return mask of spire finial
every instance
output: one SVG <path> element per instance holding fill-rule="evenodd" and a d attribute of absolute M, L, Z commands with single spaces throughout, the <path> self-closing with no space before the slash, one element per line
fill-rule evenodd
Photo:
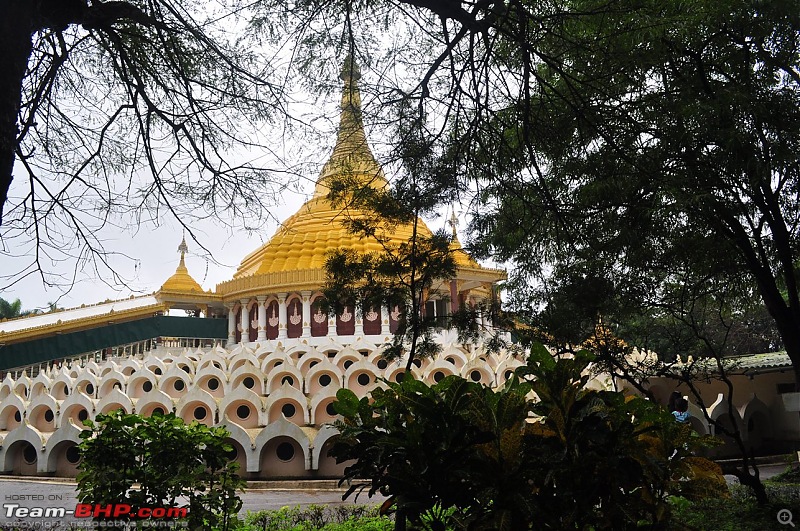
<path fill-rule="evenodd" d="M 361 98 L 358 82 L 361 77 L 361 70 L 352 55 L 348 54 L 344 60 L 339 78 L 343 81 L 343 89 L 341 103 L 341 113 L 336 142 L 332 155 L 323 168 L 315 188 L 314 197 L 320 197 L 325 196 L 329 190 L 325 182 L 332 175 L 348 172 L 355 175 L 363 175 L 365 182 L 375 182 L 382 185 L 385 181 L 380 168 L 369 147 L 363 125 L 361 107 Z"/>
<path fill-rule="evenodd" d="M 185 255 L 188 251 L 188 247 L 186 243 L 185 236 L 185 228 L 183 232 L 183 237 L 181 242 L 178 248 L 178 252 L 182 253 L 181 254 L 180 263 L 183 264 L 184 262 L 184 257 Z"/>
<path fill-rule="evenodd" d="M 340 79 L 345 82 L 345 85 L 357 83 L 361 77 L 360 67 L 354 60 L 352 55 L 348 53 L 344 60 L 340 75 Z"/>
<path fill-rule="evenodd" d="M 451 226 L 452 230 L 452 234 L 454 241 L 457 237 L 457 232 L 458 220 L 455 213 L 455 208 L 452 212 L 450 219 L 448 222 Z"/>

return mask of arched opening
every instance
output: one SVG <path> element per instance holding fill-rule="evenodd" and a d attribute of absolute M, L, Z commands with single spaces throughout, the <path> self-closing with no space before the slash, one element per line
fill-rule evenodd
<path fill-rule="evenodd" d="M 303 328 L 302 309 L 302 303 L 299 298 L 294 297 L 288 302 L 287 311 L 287 336 L 290 338 L 297 338 L 301 337 Z"/>
<path fill-rule="evenodd" d="M 305 456 L 300 446 L 294 439 L 284 436 L 279 436 L 267 442 L 262 450 L 260 460 L 262 475 L 268 478 L 288 478 L 304 476 L 306 474 L 305 465 Z"/>
<path fill-rule="evenodd" d="M 336 459 L 328 455 L 331 448 L 335 442 L 336 438 L 335 437 L 325 442 L 320 450 L 318 468 L 318 476 L 321 478 L 340 478 L 343 476 L 345 468 L 354 462 L 348 461 L 336 465 Z"/>
<path fill-rule="evenodd" d="M 328 314 L 321 308 L 325 300 L 319 297 L 313 301 L 311 311 L 311 332 L 313 337 L 323 337 L 328 335 Z"/>

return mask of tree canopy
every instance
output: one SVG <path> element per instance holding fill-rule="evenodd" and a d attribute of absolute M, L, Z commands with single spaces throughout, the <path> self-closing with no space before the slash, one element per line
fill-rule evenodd
<path fill-rule="evenodd" d="M 718 2 L 608 1 L 438 3 L 419 0 L 410 5 L 365 3 L 393 10 L 416 22 L 416 46 L 396 59 L 415 74 L 415 84 L 392 88 L 397 121 L 414 114 L 427 125 L 426 134 L 458 174 L 449 181 L 463 197 L 474 197 L 473 250 L 514 262 L 515 290 L 528 312 L 542 317 L 555 312 L 558 300 L 589 292 L 583 312 L 595 320 L 600 315 L 631 332 L 649 328 L 641 322 L 685 325 L 709 353 L 733 352 L 734 323 L 763 321 L 762 305 L 775 325 L 760 344 L 768 348 L 783 346 L 800 372 L 800 296 L 797 266 L 800 262 L 797 153 L 800 140 L 800 4 L 796 1 L 747 2 L 740 0 Z M 756 328 L 739 327 L 739 332 L 750 334 Z"/>
<path fill-rule="evenodd" d="M 280 158 L 260 132 L 269 120 L 285 119 L 287 97 L 276 73 L 280 61 L 264 59 L 256 43 L 245 39 L 244 7 L 232 2 L 178 2 L 171 0 L 90 1 L 86 0 L 12 0 L 4 5 L 0 31 L 0 210 L 0 235 L 3 254 L 30 258 L 24 270 L 1 273 L 5 286 L 28 274 L 39 273 L 46 285 L 60 281 L 52 275 L 62 261 L 77 268 L 94 269 L 112 283 L 113 268 L 108 264 L 102 229 L 120 230 L 142 222 L 158 222 L 166 216 L 176 216 L 194 234 L 188 220 L 219 215 L 263 220 L 277 193 L 295 178 L 279 166 Z"/>

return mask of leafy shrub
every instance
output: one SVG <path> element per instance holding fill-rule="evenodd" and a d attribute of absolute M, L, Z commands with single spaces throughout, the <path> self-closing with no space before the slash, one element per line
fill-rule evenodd
<path fill-rule="evenodd" d="M 173 414 L 144 417 L 118 410 L 106 415 L 98 415 L 95 422 L 89 421 L 83 423 L 90 428 L 81 433 L 80 450 L 83 458 L 78 477 L 78 497 L 81 502 L 97 504 L 126 503 L 136 507 L 175 507 L 184 500 L 188 500 L 188 525 L 193 529 L 227 528 L 228 520 L 241 509 L 241 500 L 235 492 L 243 487 L 244 481 L 235 474 L 239 464 L 230 461 L 231 446 L 225 440 L 229 433 L 222 427 L 210 427 L 194 422 L 187 425 Z"/>
<path fill-rule="evenodd" d="M 385 386 L 360 399 L 347 389 L 337 392 L 336 410 L 343 418 L 335 423 L 341 434 L 331 451 L 337 462 L 355 461 L 345 469 L 344 480 L 352 483 L 347 495 L 365 490 L 390 497 L 387 504 L 417 527 L 439 531 L 446 528 L 515 530 L 535 528 L 540 529 L 623 529 L 663 525 L 669 518 L 668 493 L 697 497 L 726 495 L 728 489 L 718 468 L 709 461 L 691 456 L 697 446 L 710 443 L 707 438 L 694 437 L 657 404 L 617 392 L 586 389 L 592 357 L 587 351 L 556 359 L 540 344 L 532 349 L 528 362 L 499 392 L 453 375 L 430 387 L 407 374 L 401 383 L 384 381 Z M 528 399 L 532 391 L 538 399 Z"/>
<path fill-rule="evenodd" d="M 320 530 L 329 531 L 387 531 L 393 528 L 393 523 L 391 519 L 378 516 L 377 508 L 357 505 L 323 506 L 319 505 L 311 505 L 305 508 L 295 507 L 283 507 L 278 510 L 249 513 L 236 531 L 316 531 Z"/>

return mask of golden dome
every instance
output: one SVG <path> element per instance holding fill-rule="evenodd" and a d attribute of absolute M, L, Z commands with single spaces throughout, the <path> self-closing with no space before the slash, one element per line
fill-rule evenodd
<path fill-rule="evenodd" d="M 359 68 L 347 59 L 340 77 L 344 83 L 336 145 L 330 158 L 323 168 L 317 181 L 313 197 L 300 208 L 298 212 L 285 221 L 270 241 L 246 257 L 233 278 L 272 273 L 312 269 L 323 269 L 328 252 L 340 248 L 348 248 L 360 252 L 379 252 L 384 248 L 373 238 L 362 238 L 349 232 L 341 221 L 350 218 L 362 218 L 368 216 L 365 212 L 352 208 L 334 208 L 327 199 L 328 189 L 325 183 L 333 176 L 346 176 L 378 188 L 389 186 L 384 175 L 368 145 L 362 121 L 360 93 L 357 82 L 360 77 Z M 408 242 L 414 232 L 411 224 L 385 231 L 391 242 Z M 423 221 L 419 220 L 417 231 L 422 236 L 431 236 L 431 232 Z"/>
<path fill-rule="evenodd" d="M 193 292 L 203 292 L 202 288 L 193 278 L 188 272 L 184 258 L 185 254 L 188 250 L 184 237 L 178 249 L 181 253 L 180 261 L 175 273 L 163 284 L 160 291 L 165 292 L 180 292 L 184 293 Z"/>

